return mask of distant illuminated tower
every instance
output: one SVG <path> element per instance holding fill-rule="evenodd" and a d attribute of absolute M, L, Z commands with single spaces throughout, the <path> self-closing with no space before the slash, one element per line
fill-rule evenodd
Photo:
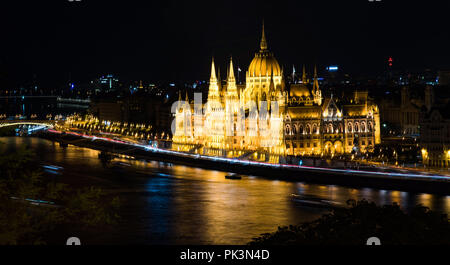
<path fill-rule="evenodd" d="M 319 105 L 323 104 L 322 103 L 322 94 L 320 89 L 319 88 L 318 78 L 317 73 L 317 68 L 315 65 L 314 70 L 314 75 L 313 88 L 312 93 L 314 98 L 314 102 Z"/>
<path fill-rule="evenodd" d="M 388 62 L 388 78 L 391 79 L 392 79 L 392 73 L 393 59 L 392 57 L 388 57 L 387 64 Z"/>

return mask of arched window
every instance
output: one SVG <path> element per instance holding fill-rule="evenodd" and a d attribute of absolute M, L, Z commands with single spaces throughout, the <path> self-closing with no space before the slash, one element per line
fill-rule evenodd
<path fill-rule="evenodd" d="M 371 132 L 372 132 L 373 128 L 373 124 L 374 123 L 370 122 L 368 124 L 368 131 Z"/>
<path fill-rule="evenodd" d="M 333 127 L 332 123 L 329 123 L 328 126 L 328 133 L 333 133 L 334 131 L 333 132 Z"/>
<path fill-rule="evenodd" d="M 313 132 L 314 134 L 317 133 L 317 129 L 318 129 L 316 124 L 313 124 Z"/>
<path fill-rule="evenodd" d="M 311 132 L 311 128 L 310 124 L 307 124 L 306 127 L 306 134 L 310 134 Z"/>
<path fill-rule="evenodd" d="M 302 124 L 300 124 L 299 127 L 299 134 L 303 134 L 304 133 L 304 129 Z"/>
<path fill-rule="evenodd" d="M 351 122 L 349 122 L 347 126 L 347 131 L 350 133 L 354 132 L 353 131 L 353 126 Z"/>
<path fill-rule="evenodd" d="M 357 122 L 356 121 L 355 126 L 354 128 L 355 132 L 359 132 L 360 130 L 359 131 L 360 127 L 359 129 L 359 123 Z"/>
<path fill-rule="evenodd" d="M 294 125 L 293 128 L 293 135 L 297 135 L 297 125 Z"/>
<path fill-rule="evenodd" d="M 361 132 L 366 132 L 366 124 L 367 123 L 363 122 L 361 124 Z"/>
<path fill-rule="evenodd" d="M 291 130 L 289 125 L 286 125 L 285 133 L 286 135 L 290 135 L 291 134 Z"/>

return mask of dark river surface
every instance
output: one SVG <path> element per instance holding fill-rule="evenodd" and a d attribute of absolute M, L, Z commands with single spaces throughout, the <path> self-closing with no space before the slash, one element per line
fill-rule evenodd
<path fill-rule="evenodd" d="M 43 164 L 56 166 L 64 168 L 53 172 L 48 170 L 45 174 L 55 174 L 61 181 L 76 186 L 98 186 L 120 198 L 122 203 L 121 218 L 120 224 L 111 232 L 90 234 L 81 241 L 96 244 L 244 244 L 262 233 L 275 231 L 280 226 L 314 220 L 327 210 L 306 207 L 293 198 L 292 194 L 308 195 L 345 204 L 348 199 L 367 199 L 381 205 L 396 202 L 406 210 L 417 204 L 422 204 L 432 209 L 450 214 L 450 196 L 443 196 L 364 188 L 356 189 L 333 185 L 319 185 L 295 182 L 271 180 L 252 176 L 244 176 L 242 180 L 231 180 L 225 179 L 226 172 L 215 171 L 159 162 L 149 162 L 126 159 L 114 159 L 115 166 L 104 167 L 98 158 L 98 151 L 72 146 L 63 149 L 56 143 L 39 138 L 5 137 L 0 139 L 0 149 L 10 151 L 24 145 L 31 146 Z"/>

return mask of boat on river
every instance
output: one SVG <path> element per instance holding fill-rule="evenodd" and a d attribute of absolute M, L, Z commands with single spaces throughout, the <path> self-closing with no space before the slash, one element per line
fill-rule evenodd
<path fill-rule="evenodd" d="M 323 199 L 321 198 L 311 196 L 295 194 L 291 194 L 291 196 L 292 200 L 301 205 L 306 207 L 319 208 L 329 208 L 327 209 L 334 208 L 341 208 L 343 207 L 342 203 L 337 202 Z"/>
<path fill-rule="evenodd" d="M 242 176 L 238 174 L 234 173 L 230 173 L 225 176 L 226 179 L 230 179 L 237 180 L 242 179 Z"/>

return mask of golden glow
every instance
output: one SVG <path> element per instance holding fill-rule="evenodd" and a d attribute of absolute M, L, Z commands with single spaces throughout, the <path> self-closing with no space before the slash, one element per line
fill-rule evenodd
<path fill-rule="evenodd" d="M 268 47 L 265 35 L 264 26 L 263 24 L 262 31 L 262 36 L 260 46 L 260 51 L 256 54 L 254 58 L 251 62 L 247 73 L 248 77 L 260 77 L 281 76 L 281 70 L 280 66 L 275 58 L 272 53 L 268 51 Z"/>
<path fill-rule="evenodd" d="M 173 139 L 173 146 L 184 151 L 231 157 L 243 157 L 263 161 L 279 161 L 279 156 L 290 155 L 312 155 L 333 156 L 345 153 L 351 153 L 356 133 L 365 133 L 358 149 L 363 153 L 371 146 L 381 143 L 380 126 L 380 119 L 377 106 L 367 102 L 367 92 L 357 92 L 352 104 L 343 106 L 335 104 L 340 101 L 332 97 L 324 99 L 319 86 L 317 70 L 315 66 L 312 90 L 310 91 L 306 84 L 290 84 L 291 99 L 284 86 L 283 72 L 274 56 L 269 50 L 263 27 L 259 51 L 255 55 L 246 73 L 245 88 L 238 88 L 235 80 L 233 63 L 230 58 L 226 89 L 217 78 L 214 61 L 212 61 L 208 97 L 203 114 L 197 115 L 193 105 L 186 103 L 178 108 L 175 118 L 176 130 Z M 278 106 L 278 111 L 272 111 L 272 104 Z M 309 82 L 304 74 L 303 82 Z M 262 108 L 262 102 L 266 102 L 267 106 Z"/>
<path fill-rule="evenodd" d="M 281 74 L 281 70 L 279 65 L 276 59 L 270 54 L 262 53 L 264 54 L 257 54 L 250 64 L 248 71 L 248 75 L 251 77 L 256 77 L 265 76 L 265 77 L 273 75 L 274 76 L 280 76 Z"/>

